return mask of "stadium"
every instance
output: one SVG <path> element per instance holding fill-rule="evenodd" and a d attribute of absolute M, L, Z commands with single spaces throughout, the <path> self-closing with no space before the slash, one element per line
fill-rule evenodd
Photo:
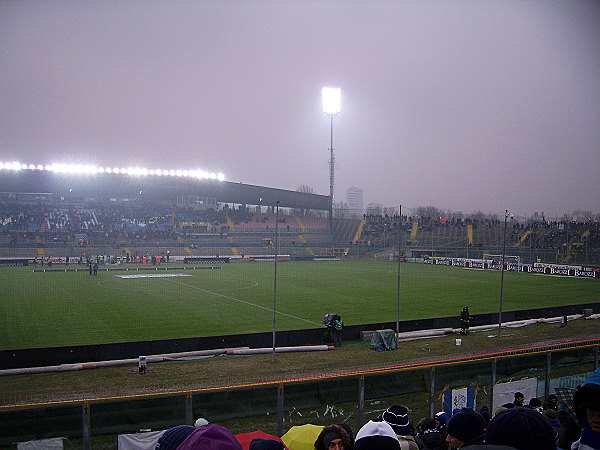
<path fill-rule="evenodd" d="M 471 308 L 473 327 L 535 318 L 598 313 L 600 230 L 596 222 L 523 220 L 473 217 L 426 217 L 373 214 L 355 218 L 338 218 L 330 214 L 330 197 L 192 176 L 186 173 L 147 174 L 132 169 L 98 173 L 48 170 L 35 166 L 16 166 L 6 163 L 0 170 L 0 197 L 2 228 L 0 247 L 0 276 L 7 296 L 2 303 L 1 371 L 30 370 L 26 368 L 88 364 L 118 360 L 137 361 L 140 355 L 187 353 L 223 348 L 273 348 L 331 344 L 320 319 L 329 313 L 339 313 L 344 320 L 343 341 L 359 341 L 375 329 L 401 332 L 458 327 L 458 312 L 466 303 Z M 588 340 L 580 364 L 597 363 L 598 344 Z M 27 422 L 8 405 L 6 424 Z M 258 392 L 251 395 L 249 410 L 257 413 Z M 340 397 L 347 388 L 346 380 L 334 390 Z M 93 433 L 105 434 L 112 427 L 98 426 Z M 190 405 L 185 417 L 202 414 Z M 224 393 L 219 392 L 219 408 L 225 408 Z M 156 427 L 172 424 L 172 420 L 157 420 Z M 11 439 L 32 435 L 7 432 Z M 459 370 L 453 381 L 469 377 Z M 282 432 L 283 420 L 272 427 Z"/>

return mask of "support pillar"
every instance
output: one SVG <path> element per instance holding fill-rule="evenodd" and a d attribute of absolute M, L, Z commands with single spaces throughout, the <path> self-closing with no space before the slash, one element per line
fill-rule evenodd
<path fill-rule="evenodd" d="M 82 408 L 82 427 L 83 449 L 86 450 L 91 450 L 91 437 L 90 414 L 90 406 L 89 402 L 84 402 Z"/>
<path fill-rule="evenodd" d="M 284 433 L 283 434 L 284 424 L 284 385 L 279 383 L 277 390 L 277 436 L 281 437 Z"/>
<path fill-rule="evenodd" d="M 365 376 L 360 374 L 359 379 L 358 405 L 357 418 L 357 429 L 359 429 L 364 425 L 365 421 Z"/>

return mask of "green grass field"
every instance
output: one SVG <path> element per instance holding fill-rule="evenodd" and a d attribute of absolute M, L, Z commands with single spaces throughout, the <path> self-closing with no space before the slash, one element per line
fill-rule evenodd
<path fill-rule="evenodd" d="M 162 271 L 158 273 L 180 273 L 188 276 L 161 278 L 121 278 L 117 275 L 131 275 L 131 272 L 102 272 L 91 277 L 86 271 L 33 273 L 32 268 L 0 268 L 0 281 L 3 293 L 0 305 L 0 350 L 106 343 L 273 331 L 274 263 L 232 263 L 222 265 L 220 270 Z M 344 261 L 340 262 L 282 262 L 277 265 L 277 331 L 321 327 L 322 316 L 330 312 L 341 314 L 346 325 L 395 321 L 397 298 L 397 263 L 378 261 Z M 499 308 L 500 272 L 418 264 L 402 264 L 400 271 L 400 320 L 458 315 L 461 308 L 467 304 L 472 314 L 495 312 Z M 599 280 L 552 277 L 523 273 L 505 272 L 504 311 L 592 302 L 598 302 L 600 287 Z"/>

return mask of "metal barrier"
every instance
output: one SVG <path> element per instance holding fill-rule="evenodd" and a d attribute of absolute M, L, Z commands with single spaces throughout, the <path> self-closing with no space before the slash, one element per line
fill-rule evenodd
<path fill-rule="evenodd" d="M 196 417 L 206 417 L 211 422 L 221 423 L 236 433 L 259 429 L 281 436 L 289 426 L 307 423 L 325 424 L 346 422 L 358 428 L 392 403 L 410 404 L 413 420 L 433 416 L 438 400 L 445 390 L 472 385 L 478 386 L 477 403 L 491 405 L 494 387 L 500 381 L 535 377 L 543 388 L 543 396 L 547 398 L 553 380 L 565 375 L 586 374 L 598 368 L 600 338 L 559 344 L 415 364 L 403 364 L 377 369 L 278 381 L 162 393 L 56 402 L 0 406 L 0 446 L 10 445 L 16 442 L 53 437 L 81 438 L 83 449 L 91 449 L 93 436 L 134 432 L 143 429 L 162 429 L 181 424 L 193 424 Z"/>

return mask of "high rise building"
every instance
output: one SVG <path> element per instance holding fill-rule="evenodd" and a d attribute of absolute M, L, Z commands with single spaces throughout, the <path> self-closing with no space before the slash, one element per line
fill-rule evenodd
<path fill-rule="evenodd" d="M 350 214 L 356 216 L 362 216 L 364 212 L 363 207 L 363 189 L 356 187 L 349 187 L 346 192 L 346 200 L 348 208 Z"/>

